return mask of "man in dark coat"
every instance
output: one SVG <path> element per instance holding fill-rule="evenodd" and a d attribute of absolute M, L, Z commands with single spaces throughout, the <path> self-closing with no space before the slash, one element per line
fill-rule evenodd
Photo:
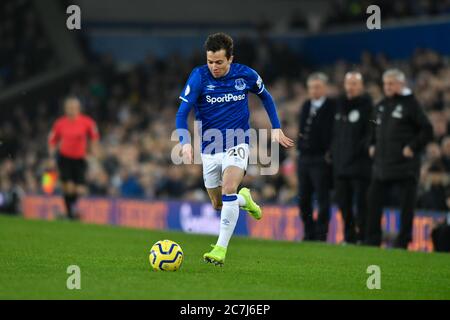
<path fill-rule="evenodd" d="M 405 75 L 400 70 L 392 69 L 386 71 L 383 75 L 383 86 L 385 98 L 375 106 L 376 123 L 373 143 L 370 148 L 369 153 L 374 159 L 373 173 L 371 185 L 369 189 L 369 215 L 365 242 L 369 245 L 379 246 L 382 240 L 381 219 L 385 192 L 394 186 L 399 188 L 400 216 L 400 230 L 393 247 L 406 249 L 412 238 L 412 231 L 418 181 L 421 161 L 420 154 L 425 146 L 433 137 L 432 127 L 428 118 L 409 89 L 405 86 Z"/>
<path fill-rule="evenodd" d="M 335 199 L 341 211 L 344 222 L 344 240 L 348 243 L 363 242 L 367 213 L 367 193 L 370 180 L 371 162 L 368 151 L 372 125 L 370 121 L 373 110 L 372 100 L 368 94 L 364 92 L 363 76 L 358 72 L 350 72 L 346 74 L 344 83 L 345 95 L 338 100 L 333 131 L 332 153 L 333 171 L 335 179 Z M 356 215 L 354 215 L 353 208 L 354 202 L 356 206 Z"/>
<path fill-rule="evenodd" d="M 328 79 L 326 75 L 322 73 L 313 73 L 308 78 L 307 83 L 309 98 L 304 104 L 300 113 L 299 126 L 299 136 L 297 147 L 299 154 L 298 167 L 299 195 L 299 202 L 300 212 L 304 225 L 304 240 L 312 240 L 327 241 L 327 236 L 330 211 L 330 190 L 332 178 L 330 159 L 330 151 L 335 109 L 335 102 L 326 96 Z M 318 206 L 318 221 L 313 221 L 313 196 L 316 195 Z"/>

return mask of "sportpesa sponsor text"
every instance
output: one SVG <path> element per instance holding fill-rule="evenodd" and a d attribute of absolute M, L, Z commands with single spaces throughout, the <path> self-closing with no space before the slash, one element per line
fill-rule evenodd
<path fill-rule="evenodd" d="M 229 94 L 225 94 L 222 96 L 216 97 L 212 97 L 209 95 L 206 96 L 206 101 L 211 104 L 218 103 L 228 102 L 233 101 L 238 101 L 243 100 L 246 98 L 246 94 L 245 93 L 238 95 L 234 95 L 230 93 Z"/>

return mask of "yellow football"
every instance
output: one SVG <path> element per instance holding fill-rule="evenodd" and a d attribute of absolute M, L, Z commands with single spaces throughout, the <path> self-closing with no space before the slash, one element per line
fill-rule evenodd
<path fill-rule="evenodd" d="M 154 271 L 160 271 L 158 270 L 166 271 L 174 271 L 178 270 L 181 266 L 183 261 L 183 252 L 180 246 L 176 242 L 169 240 L 160 240 L 153 245 L 150 252 L 149 259 L 151 265 Z"/>

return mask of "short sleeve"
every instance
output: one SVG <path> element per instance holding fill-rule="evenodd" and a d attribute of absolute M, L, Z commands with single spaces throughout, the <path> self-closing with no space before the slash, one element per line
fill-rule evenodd
<path fill-rule="evenodd" d="M 195 68 L 191 73 L 181 94 L 179 97 L 181 100 L 187 103 L 195 103 L 200 95 L 201 93 L 201 76 L 200 72 L 198 68 Z"/>
<path fill-rule="evenodd" d="M 258 73 L 254 70 L 250 68 L 249 67 L 250 83 L 250 87 L 249 91 L 256 94 L 260 94 L 264 91 L 265 87 L 262 79 Z"/>

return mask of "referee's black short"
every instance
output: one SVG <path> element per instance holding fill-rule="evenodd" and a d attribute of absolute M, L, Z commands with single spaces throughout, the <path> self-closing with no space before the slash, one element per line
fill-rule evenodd
<path fill-rule="evenodd" d="M 72 182 L 78 185 L 83 185 L 86 183 L 85 176 L 86 172 L 87 164 L 85 159 L 73 159 L 65 157 L 59 154 L 57 160 L 60 178 L 61 182 Z"/>

